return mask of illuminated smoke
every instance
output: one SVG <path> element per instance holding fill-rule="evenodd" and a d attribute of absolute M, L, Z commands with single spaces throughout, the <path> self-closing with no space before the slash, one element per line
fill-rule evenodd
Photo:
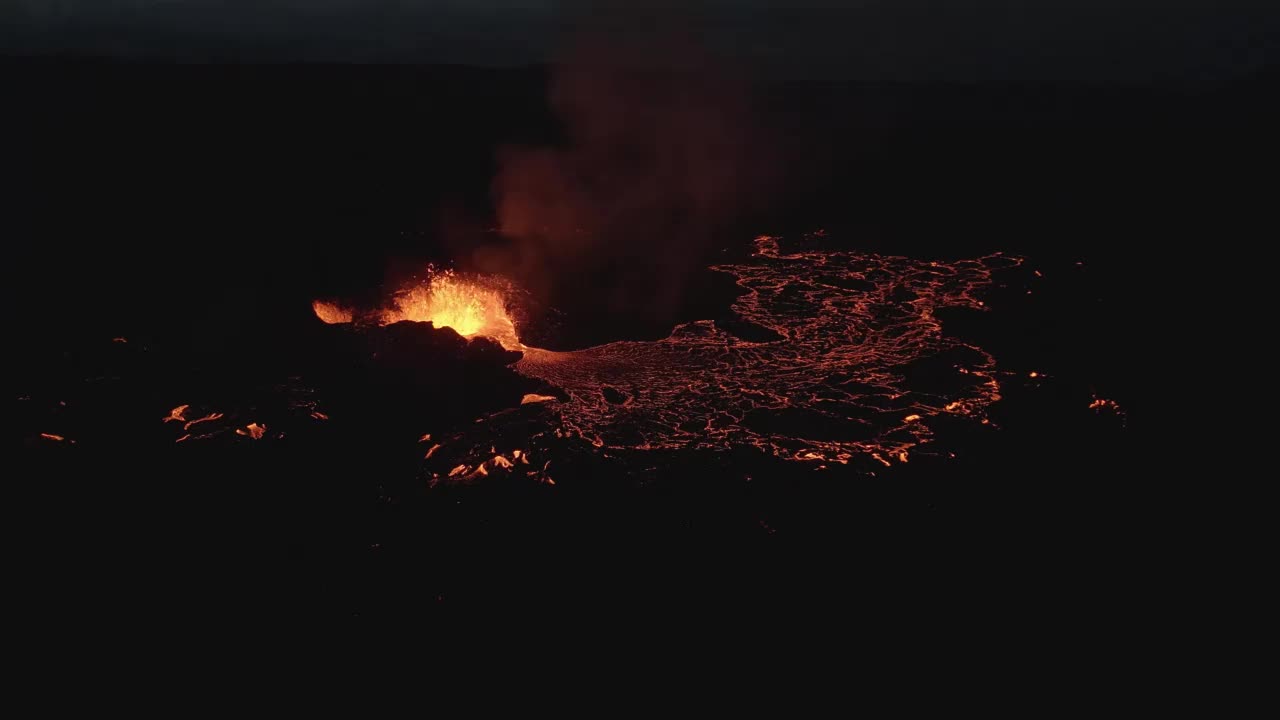
<path fill-rule="evenodd" d="M 510 276 L 537 293 L 579 290 L 587 283 L 600 308 L 663 315 L 679 301 L 688 275 L 703 265 L 702 257 L 723 229 L 762 196 L 769 176 L 771 145 L 753 125 L 744 90 L 726 72 L 716 69 L 689 46 L 667 38 L 660 42 L 638 42 L 623 46 L 582 43 L 555 68 L 549 100 L 567 132 L 566 145 L 552 148 L 513 147 L 502 150 L 492 191 L 502 234 L 514 241 L 509 249 L 480 259 L 487 269 Z"/>

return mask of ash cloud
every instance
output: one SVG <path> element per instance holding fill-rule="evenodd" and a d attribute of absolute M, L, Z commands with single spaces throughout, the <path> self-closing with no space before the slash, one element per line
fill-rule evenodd
<path fill-rule="evenodd" d="M 745 86 L 728 68 L 717 67 L 687 39 L 666 35 L 609 42 L 581 41 L 555 65 L 549 101 L 564 126 L 565 140 L 559 147 L 511 147 L 501 150 L 492 193 L 501 231 L 512 243 L 479 259 L 489 269 L 518 277 L 525 286 L 552 298 L 589 288 L 600 311 L 665 315 L 678 305 L 689 274 L 702 266 L 708 250 L 723 230 L 764 197 L 772 177 L 771 142 L 754 122 Z"/>

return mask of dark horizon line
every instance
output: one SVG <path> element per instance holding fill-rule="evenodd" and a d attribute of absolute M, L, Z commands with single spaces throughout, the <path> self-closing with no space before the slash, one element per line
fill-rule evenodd
<path fill-rule="evenodd" d="M 335 68 L 451 69 L 465 71 L 550 73 L 557 65 L 552 60 L 521 63 L 495 62 L 491 64 L 427 60 L 377 58 L 353 60 L 217 56 L 177 56 L 165 53 L 110 53 L 76 50 L 13 50 L 0 47 L 0 64 L 87 65 L 179 67 Z M 873 87 L 1040 88 L 1061 88 L 1085 90 L 1178 92 L 1189 89 L 1182 86 L 1128 82 L 1102 82 L 1054 77 L 1043 80 L 875 79 L 853 77 L 837 79 L 800 73 L 800 77 L 785 79 L 787 84 Z M 1227 87 L 1266 82 L 1280 82 L 1280 61 L 1271 65 L 1249 69 L 1219 80 L 1210 86 Z M 645 67 L 634 69 L 638 72 L 675 72 L 672 68 Z"/>

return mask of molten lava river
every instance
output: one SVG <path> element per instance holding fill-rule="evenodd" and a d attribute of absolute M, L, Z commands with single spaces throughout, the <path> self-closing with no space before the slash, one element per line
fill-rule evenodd
<path fill-rule="evenodd" d="M 984 350 L 944 335 L 936 311 L 950 307 L 984 309 L 978 294 L 990 284 L 992 271 L 1017 265 L 1021 261 L 1000 255 L 946 263 L 848 252 L 783 250 L 779 238 L 759 237 L 749 261 L 711 268 L 732 275 L 744 290 L 731 309 L 758 329 L 745 340 L 706 320 L 676 326 L 669 337 L 656 341 L 622 341 L 575 351 L 550 351 L 520 344 L 499 289 L 470 285 L 451 275 L 436 275 L 426 287 L 404 293 L 380 321 L 429 320 L 467 336 L 486 335 L 523 354 L 513 369 L 561 390 L 563 396 L 527 395 L 521 407 L 476 420 L 477 425 L 431 444 L 427 457 L 440 476 L 471 477 L 518 463 L 530 464 L 530 450 L 542 434 L 615 453 L 691 449 L 716 451 L 751 446 L 779 459 L 823 465 L 856 463 L 871 468 L 905 462 L 935 439 L 932 425 L 939 416 L 958 416 L 986 424 L 984 409 L 1001 398 L 993 357 Z M 495 450 L 517 434 L 529 439 L 525 449 L 508 457 Z M 336 308 L 317 308 L 318 316 L 346 317 Z"/>

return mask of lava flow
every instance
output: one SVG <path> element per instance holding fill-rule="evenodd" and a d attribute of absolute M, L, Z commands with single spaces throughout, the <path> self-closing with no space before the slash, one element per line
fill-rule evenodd
<path fill-rule="evenodd" d="M 746 292 L 731 307 L 739 317 L 777 335 L 766 341 L 742 339 L 705 320 L 678 326 L 668 338 L 653 342 L 619 342 L 572 352 L 551 352 L 527 347 L 515 370 L 559 386 L 570 398 L 558 406 L 563 428 L 599 447 L 618 449 L 721 449 L 747 444 L 786 460 L 846 464 L 857 455 L 887 466 L 934 439 L 930 421 L 941 414 L 960 415 L 986 422 L 982 411 L 1001 396 L 993 357 L 982 349 L 945 336 L 934 312 L 945 307 L 984 309 L 976 294 L 990 283 L 992 270 L 1017 265 L 1020 260 L 999 256 L 945 263 L 847 252 L 783 252 L 777 238 L 759 237 L 750 262 L 711 268 L 732 275 Z"/>

